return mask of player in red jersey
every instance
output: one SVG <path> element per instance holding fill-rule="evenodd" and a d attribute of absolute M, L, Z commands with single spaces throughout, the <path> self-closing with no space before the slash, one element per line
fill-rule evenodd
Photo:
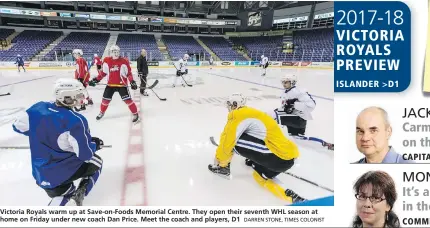
<path fill-rule="evenodd" d="M 96 117 L 97 121 L 101 119 L 106 111 L 114 93 L 117 92 L 119 93 L 122 99 L 128 106 L 133 115 L 133 122 L 135 123 L 139 121 L 139 117 L 138 112 L 136 105 L 133 101 L 129 92 L 128 83 L 130 83 L 132 89 L 135 90 L 137 89 L 137 85 L 133 78 L 131 68 L 129 62 L 125 58 L 120 56 L 120 49 L 117 45 L 113 45 L 110 49 L 111 57 L 107 57 L 103 59 L 102 69 L 97 77 L 91 80 L 89 84 L 91 86 L 95 86 L 95 84 L 99 82 L 107 75 L 107 85 L 104 91 L 103 96 L 101 107 L 101 113 Z"/>
<path fill-rule="evenodd" d="M 92 63 L 93 67 L 95 64 L 97 68 L 97 71 L 100 71 L 102 66 L 102 62 L 99 56 L 97 55 L 99 54 L 94 54 L 94 58 Z"/>
<path fill-rule="evenodd" d="M 75 79 L 76 79 L 82 83 L 85 88 L 88 86 L 89 78 L 90 80 L 90 75 L 88 67 L 86 60 L 82 57 L 84 52 L 80 49 L 76 49 L 74 50 L 73 51 L 73 56 L 75 57 L 76 61 Z M 86 90 L 86 98 L 88 105 L 92 105 L 93 104 L 92 100 L 89 96 L 88 92 Z M 81 105 L 80 109 L 76 108 L 74 109 L 77 111 L 81 111 L 86 109 L 85 105 L 86 107 L 85 100 Z"/>

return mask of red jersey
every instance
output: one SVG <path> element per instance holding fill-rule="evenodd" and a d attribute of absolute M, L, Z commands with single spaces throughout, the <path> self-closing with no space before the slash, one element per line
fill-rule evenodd
<path fill-rule="evenodd" d="M 132 81 L 133 79 L 132 71 L 129 62 L 125 59 L 122 57 L 117 58 L 119 59 L 114 59 L 111 57 L 106 57 L 103 61 L 102 69 L 99 74 L 97 78 L 98 81 L 102 80 L 106 75 L 107 77 L 107 83 L 109 86 L 120 87 L 127 86 L 129 81 Z"/>
<path fill-rule="evenodd" d="M 97 65 L 102 65 L 102 61 L 101 61 L 100 57 L 96 56 L 98 57 L 94 57 L 93 64 L 94 66 L 94 64 Z"/>
<path fill-rule="evenodd" d="M 76 66 L 75 75 L 75 79 L 82 78 L 84 82 L 88 82 L 90 78 L 90 74 L 88 70 L 88 66 L 86 61 L 84 58 L 80 58 L 76 60 Z"/>

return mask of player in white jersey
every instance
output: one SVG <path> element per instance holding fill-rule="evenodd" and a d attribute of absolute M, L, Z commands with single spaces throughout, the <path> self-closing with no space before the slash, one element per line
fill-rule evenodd
<path fill-rule="evenodd" d="M 267 56 L 266 58 L 263 54 L 261 57 L 260 65 L 262 69 L 262 76 L 265 76 L 266 74 L 266 69 L 267 69 L 269 65 L 269 61 Z"/>
<path fill-rule="evenodd" d="M 285 90 L 281 96 L 282 106 L 274 110 L 272 117 L 277 120 L 278 124 L 280 124 L 287 127 L 288 133 L 293 136 L 297 136 L 301 139 L 316 141 L 327 147 L 331 150 L 334 150 L 334 145 L 323 140 L 313 137 L 305 137 L 306 126 L 308 121 L 313 119 L 311 112 L 316 108 L 316 103 L 312 96 L 305 90 L 296 87 L 297 77 L 294 75 L 287 75 L 282 77 L 281 81 Z"/>
<path fill-rule="evenodd" d="M 281 82 L 286 90 L 281 94 L 282 107 L 275 109 L 273 117 L 278 121 L 278 123 L 288 127 L 288 132 L 292 135 L 305 135 L 307 120 L 313 120 L 311 113 L 315 108 L 316 102 L 309 93 L 296 87 L 295 85 L 297 80 L 295 75 L 289 75 L 282 77 Z"/>
<path fill-rule="evenodd" d="M 187 63 L 190 55 L 186 54 L 182 57 L 184 58 L 179 59 L 179 61 L 174 64 L 175 67 L 177 71 L 176 72 L 176 77 L 174 77 L 174 79 L 172 87 L 175 87 L 177 83 L 177 79 L 183 75 L 184 75 L 188 74 Z M 185 86 L 183 80 L 182 82 L 182 86 Z"/>
<path fill-rule="evenodd" d="M 214 63 L 214 60 L 212 56 L 210 56 L 209 62 L 210 68 L 211 70 Z"/>

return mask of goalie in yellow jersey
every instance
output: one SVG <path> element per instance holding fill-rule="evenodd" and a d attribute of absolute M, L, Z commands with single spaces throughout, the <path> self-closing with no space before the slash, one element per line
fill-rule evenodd
<path fill-rule="evenodd" d="M 280 127 L 272 117 L 263 112 L 250 107 L 245 106 L 247 100 L 240 94 L 233 94 L 226 102 L 229 112 L 228 117 L 228 121 L 221 136 L 220 143 L 216 151 L 215 164 L 207 166 L 211 172 L 224 177 L 230 177 L 230 163 L 233 156 L 233 151 L 246 158 L 245 163 L 254 169 L 253 176 L 257 183 L 271 192 L 278 197 L 291 203 L 305 200 L 290 189 L 285 190 L 273 180 L 279 174 L 291 168 L 294 164 L 294 159 L 299 156 L 299 151 L 297 145 L 286 138 Z"/>

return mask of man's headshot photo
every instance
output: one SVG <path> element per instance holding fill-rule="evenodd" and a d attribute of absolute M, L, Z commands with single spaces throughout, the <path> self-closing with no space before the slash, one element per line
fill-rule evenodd
<path fill-rule="evenodd" d="M 388 113 L 382 108 L 373 106 L 366 108 L 359 113 L 356 120 L 356 144 L 358 151 L 365 157 L 354 163 L 377 163 L 375 164 L 384 163 L 388 164 L 399 163 L 413 163 L 410 161 L 404 160 L 401 155 L 394 150 L 389 141 L 391 137 L 393 130 L 388 117 Z"/>

